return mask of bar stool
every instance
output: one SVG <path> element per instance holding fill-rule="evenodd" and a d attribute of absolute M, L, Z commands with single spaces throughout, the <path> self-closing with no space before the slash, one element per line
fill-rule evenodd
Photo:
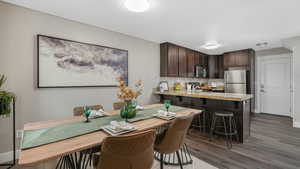
<path fill-rule="evenodd" d="M 226 138 L 226 144 L 228 149 L 231 149 L 232 147 L 232 136 L 234 136 L 236 137 L 236 141 L 239 141 L 238 131 L 237 130 L 235 117 L 233 112 L 215 112 L 213 116 L 212 123 L 210 131 L 210 141 L 212 138 L 214 133 L 221 135 L 224 135 Z M 218 119 L 220 124 L 221 125 L 217 125 Z"/>
<path fill-rule="evenodd" d="M 203 108 L 198 108 L 204 111 L 200 114 L 195 116 L 192 123 L 192 127 L 197 128 L 199 128 L 200 132 L 201 132 L 205 133 L 207 130 L 207 126 L 206 121 L 207 123 L 207 116 L 206 118 L 207 113 L 205 109 Z"/>

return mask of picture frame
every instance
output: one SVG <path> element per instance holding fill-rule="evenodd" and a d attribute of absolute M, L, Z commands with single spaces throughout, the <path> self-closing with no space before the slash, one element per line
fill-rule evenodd
<path fill-rule="evenodd" d="M 169 91 L 169 86 L 167 81 L 160 81 L 159 85 L 159 89 L 161 92 L 168 91 Z"/>
<path fill-rule="evenodd" d="M 122 77 L 128 86 L 128 50 L 121 49 L 94 44 L 82 42 L 38 34 L 37 37 L 37 88 L 58 88 L 103 87 L 118 87 L 118 78 Z"/>

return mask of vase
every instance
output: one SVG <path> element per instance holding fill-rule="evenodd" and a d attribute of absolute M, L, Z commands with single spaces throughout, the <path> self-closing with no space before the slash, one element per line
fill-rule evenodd
<path fill-rule="evenodd" d="M 135 105 L 134 101 L 130 100 L 126 100 L 128 101 L 125 101 L 125 104 L 121 110 L 120 113 L 121 118 L 123 118 L 127 120 L 128 119 L 134 118 L 136 115 L 136 103 Z"/>

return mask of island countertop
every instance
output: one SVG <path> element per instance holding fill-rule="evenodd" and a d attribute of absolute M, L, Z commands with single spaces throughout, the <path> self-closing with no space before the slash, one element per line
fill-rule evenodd
<path fill-rule="evenodd" d="M 219 100 L 236 101 L 245 101 L 251 99 L 253 96 L 250 94 L 244 94 L 228 93 L 210 92 L 203 92 L 198 91 L 190 92 L 185 90 L 179 91 L 170 90 L 170 91 L 161 92 L 159 91 L 154 91 L 154 94 L 161 95 L 181 96 L 186 97 L 202 98 Z"/>

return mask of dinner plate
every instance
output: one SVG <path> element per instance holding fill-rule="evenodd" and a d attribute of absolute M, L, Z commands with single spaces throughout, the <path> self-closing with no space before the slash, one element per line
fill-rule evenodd
<path fill-rule="evenodd" d="M 108 125 L 101 128 L 107 133 L 113 136 L 115 136 L 131 132 L 137 130 L 137 128 L 135 127 L 131 128 L 133 129 L 125 130 L 120 129 L 122 130 L 115 130 L 111 128 L 111 125 Z"/>

